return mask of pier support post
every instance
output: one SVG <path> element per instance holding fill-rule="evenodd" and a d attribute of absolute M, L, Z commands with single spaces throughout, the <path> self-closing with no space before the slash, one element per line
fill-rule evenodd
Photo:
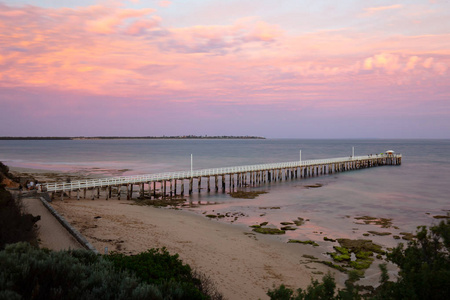
<path fill-rule="evenodd" d="M 219 176 L 215 175 L 215 180 L 214 178 L 215 182 L 215 191 L 218 192 L 218 177 Z"/>
<path fill-rule="evenodd" d="M 173 193 L 174 191 L 174 196 L 176 196 L 177 192 L 177 179 L 174 179 L 174 188 Z"/>
<path fill-rule="evenodd" d="M 230 174 L 230 177 L 231 181 L 230 179 L 232 191 L 234 191 L 235 185 L 235 178 L 234 174 Z"/>
<path fill-rule="evenodd" d="M 191 195 L 193 190 L 193 178 L 192 176 L 189 180 L 189 195 Z"/>
<path fill-rule="evenodd" d="M 184 179 L 181 179 L 181 191 L 180 192 L 181 196 L 184 196 Z"/>
<path fill-rule="evenodd" d="M 201 191 L 201 178 L 203 177 L 198 177 L 198 193 L 202 192 Z"/>

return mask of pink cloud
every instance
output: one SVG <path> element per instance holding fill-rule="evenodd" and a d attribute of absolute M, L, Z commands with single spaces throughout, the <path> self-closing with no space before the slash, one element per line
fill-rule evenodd
<path fill-rule="evenodd" d="M 367 70 L 372 70 L 376 68 L 383 69 L 387 70 L 388 72 L 392 72 L 400 69 L 399 58 L 399 56 L 397 55 L 392 54 L 388 53 L 380 53 L 382 54 L 377 54 L 364 60 L 364 69 Z"/>
<path fill-rule="evenodd" d="M 275 105 L 295 110 L 310 106 L 325 108 L 370 99 L 374 93 L 389 86 L 406 86 L 411 90 L 423 90 L 426 85 L 444 86 L 449 78 L 450 49 L 444 35 L 427 35 L 387 37 L 345 29 L 316 31 L 300 34 L 288 34 L 281 26 L 253 17 L 243 18 L 224 25 L 202 25 L 173 28 L 164 26 L 164 20 L 152 9 L 135 10 L 98 5 L 74 9 L 47 9 L 27 6 L 20 9 L 3 6 L 5 15 L 0 15 L 2 43 L 7 46 L 0 57 L 0 87 L 40 88 L 50 90 L 85 93 L 99 96 L 132 97 L 145 100 L 184 103 L 211 103 L 211 99 L 217 99 L 216 105 L 232 104 L 237 105 Z M 10 11 L 23 11 L 13 20 L 8 15 Z"/>
<path fill-rule="evenodd" d="M 86 21 L 86 26 L 87 30 L 96 33 L 105 34 L 109 34 L 113 33 L 118 29 L 117 27 L 125 22 L 127 19 L 138 18 L 138 22 L 142 24 L 151 22 L 151 20 L 141 19 L 156 11 L 152 9 L 142 9 L 138 10 L 130 9 L 118 9 L 113 11 L 105 16 L 100 18 L 95 18 L 91 20 Z M 131 31 L 137 31 L 136 30 Z"/>
<path fill-rule="evenodd" d="M 392 10 L 399 9 L 403 7 L 403 5 L 397 4 L 393 5 L 387 6 L 371 7 L 365 8 L 364 9 L 368 14 L 372 14 L 378 12 Z"/>
<path fill-rule="evenodd" d="M 159 0 L 158 5 L 162 7 L 167 7 L 171 5 L 172 3 L 172 1 L 162 0 L 164 1 L 160 1 Z"/>

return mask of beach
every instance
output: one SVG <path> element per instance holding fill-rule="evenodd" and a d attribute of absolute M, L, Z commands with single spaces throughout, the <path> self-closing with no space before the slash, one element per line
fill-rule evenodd
<path fill-rule="evenodd" d="M 72 200 L 51 202 L 53 207 L 88 239 L 100 253 L 115 251 L 127 254 L 136 254 L 151 248 L 166 248 L 172 254 L 178 253 L 181 259 L 195 269 L 207 275 L 215 282 L 218 289 L 227 299 L 267 299 L 266 293 L 268 289 L 283 283 L 291 288 L 306 287 L 312 279 L 319 279 L 331 269 L 321 264 L 311 262 L 304 254 L 317 255 L 312 247 L 308 246 L 283 243 L 275 238 L 253 233 L 249 230 L 239 226 L 220 223 L 185 211 L 134 205 L 132 201 L 120 200 L 97 200 Z"/>
<path fill-rule="evenodd" d="M 152 248 L 165 248 L 172 254 L 178 254 L 182 261 L 210 278 L 226 299 L 268 299 L 267 291 L 282 284 L 295 289 L 309 285 L 312 279 L 321 279 L 326 272 L 331 272 L 341 286 L 347 276 L 322 264 L 316 262 L 305 256 L 314 256 L 319 258 L 324 255 L 310 245 L 289 244 L 275 236 L 268 236 L 252 232 L 248 226 L 225 224 L 190 211 L 137 205 L 135 201 L 110 199 L 106 201 L 103 192 L 99 200 L 67 198 L 62 202 L 59 197 L 50 204 L 101 253 L 119 252 L 129 255 L 140 253 Z M 40 246 L 54 250 L 82 248 L 45 208 L 37 197 L 25 197 L 23 201 L 28 212 L 42 217 L 38 222 Z M 46 181 L 67 176 L 77 177 L 83 174 L 24 168 L 11 167 L 12 172 L 16 175 L 30 176 L 41 181 Z"/>

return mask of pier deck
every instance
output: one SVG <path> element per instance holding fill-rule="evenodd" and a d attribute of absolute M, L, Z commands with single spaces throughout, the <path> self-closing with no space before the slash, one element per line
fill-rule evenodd
<path fill-rule="evenodd" d="M 131 199 L 133 191 L 133 185 L 140 185 L 140 197 L 144 198 L 145 192 L 145 185 L 147 185 L 147 197 L 158 197 L 171 197 L 178 194 L 184 195 L 184 186 L 186 179 L 189 184 L 189 194 L 193 193 L 193 179 L 197 180 L 198 191 L 201 191 L 202 179 L 207 179 L 207 191 L 211 192 L 211 178 L 213 178 L 215 191 L 219 191 L 219 176 L 221 179 L 220 188 L 225 191 L 227 183 L 232 190 L 236 187 L 253 186 L 290 178 L 303 178 L 331 174 L 338 172 L 385 165 L 401 165 L 402 154 L 383 154 L 379 155 L 372 155 L 311 160 L 277 163 L 206 169 L 180 172 L 171 172 L 143 175 L 81 180 L 69 182 L 49 183 L 42 185 L 42 190 L 54 194 L 60 192 L 63 198 L 65 192 L 69 192 L 76 191 L 79 200 L 81 190 L 85 199 L 87 190 L 92 190 L 92 198 L 94 198 L 94 190 L 97 190 L 97 199 L 100 195 L 100 189 L 107 189 L 107 199 L 112 197 L 112 187 L 115 187 L 115 192 L 120 200 L 122 187 L 126 186 L 126 198 Z M 177 190 L 177 181 L 181 181 L 180 191 Z M 160 192 L 157 192 L 156 183 L 158 183 Z M 171 185 L 167 189 L 167 183 Z"/>

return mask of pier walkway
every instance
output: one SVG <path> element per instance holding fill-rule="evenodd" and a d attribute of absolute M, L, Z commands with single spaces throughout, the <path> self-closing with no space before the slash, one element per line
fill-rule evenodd
<path fill-rule="evenodd" d="M 178 195 L 184 196 L 185 190 L 185 180 L 189 185 L 189 194 L 193 193 L 194 180 L 197 180 L 198 192 L 202 190 L 202 182 L 206 181 L 206 191 L 211 192 L 211 181 L 213 181 L 215 191 L 219 192 L 219 186 L 224 193 L 228 184 L 230 192 L 237 187 L 254 186 L 262 184 L 296 178 L 305 178 L 364 168 L 386 165 L 401 165 L 402 154 L 379 154 L 371 155 L 300 161 L 218 168 L 178 172 L 172 172 L 144 175 L 115 177 L 109 178 L 81 180 L 77 181 L 56 183 L 47 183 L 42 185 L 42 190 L 52 194 L 52 199 L 59 192 L 62 199 L 66 193 L 71 198 L 72 192 L 76 192 L 77 200 L 81 197 L 86 198 L 87 189 L 92 191 L 92 199 L 100 197 L 100 189 L 106 190 L 106 199 L 112 198 L 113 194 L 119 199 L 123 193 L 128 200 L 132 198 L 134 185 L 139 185 L 139 198 L 147 198 L 172 197 Z"/>

